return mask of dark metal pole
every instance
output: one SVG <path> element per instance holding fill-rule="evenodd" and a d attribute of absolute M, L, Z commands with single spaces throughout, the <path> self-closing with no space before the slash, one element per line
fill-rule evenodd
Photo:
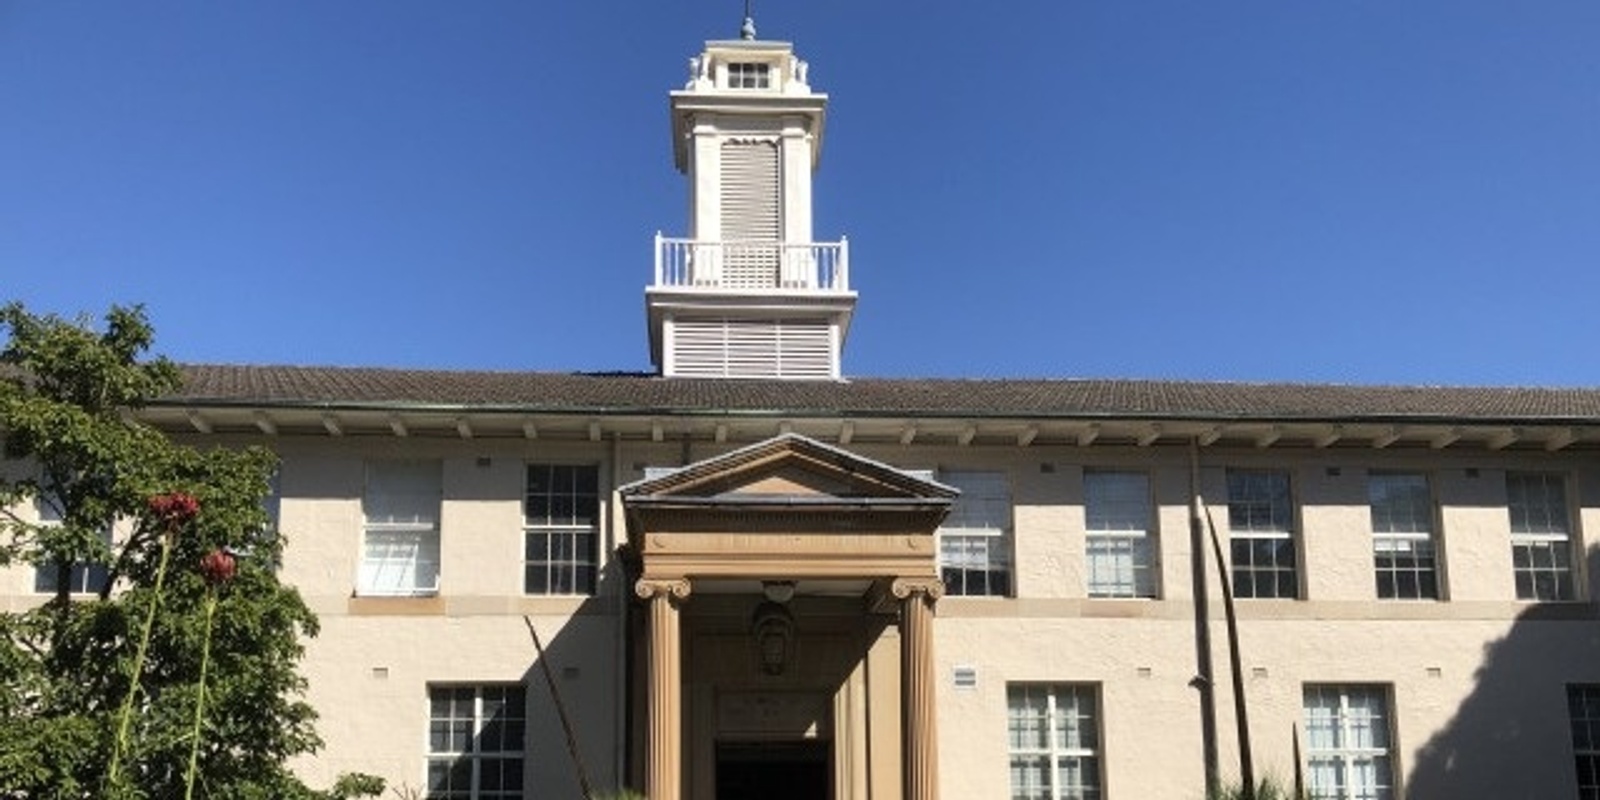
<path fill-rule="evenodd" d="M 1293 725 L 1291 730 L 1292 734 L 1293 757 L 1294 761 L 1293 780 L 1294 800 L 1302 800 L 1306 797 L 1304 781 L 1304 775 L 1298 725 Z"/>
<path fill-rule="evenodd" d="M 1205 531 L 1200 509 L 1200 484 L 1198 440 L 1190 439 L 1190 502 L 1191 568 L 1194 598 L 1195 632 L 1197 671 L 1191 684 L 1197 691 L 1200 702 L 1202 745 L 1206 794 L 1208 798 L 1214 797 L 1220 787 L 1213 674 L 1212 652 L 1209 628 L 1209 608 L 1205 561 Z"/>
<path fill-rule="evenodd" d="M 1223 554 L 1209 506 L 1205 510 L 1205 518 L 1221 581 L 1226 624 L 1237 730 L 1242 789 L 1241 800 L 1254 800 L 1256 789 L 1241 657 L 1233 594 L 1230 583 L 1223 571 Z"/>
<path fill-rule="evenodd" d="M 560 694 L 539 636 L 529 617 L 524 614 L 523 619 L 535 646 L 541 668 L 563 729 L 569 754 L 576 771 L 584 800 L 593 800 L 594 792 L 585 767 L 581 758 L 575 734 Z"/>

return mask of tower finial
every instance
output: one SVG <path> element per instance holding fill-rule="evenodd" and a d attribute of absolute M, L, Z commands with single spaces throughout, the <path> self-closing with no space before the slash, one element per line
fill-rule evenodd
<path fill-rule="evenodd" d="M 740 38 L 743 40 L 755 40 L 757 35 L 751 9 L 751 0 L 745 0 L 744 16 L 740 31 Z"/>

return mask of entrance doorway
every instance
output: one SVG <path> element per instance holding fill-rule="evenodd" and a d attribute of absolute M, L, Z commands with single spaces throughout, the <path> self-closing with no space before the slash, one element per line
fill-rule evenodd
<path fill-rule="evenodd" d="M 831 800 L 829 743 L 821 740 L 718 743 L 716 753 L 716 800 Z"/>

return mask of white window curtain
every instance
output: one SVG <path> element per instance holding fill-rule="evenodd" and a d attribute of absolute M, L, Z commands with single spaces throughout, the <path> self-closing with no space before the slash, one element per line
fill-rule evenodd
<path fill-rule="evenodd" d="M 1569 509 L 1565 489 L 1565 476 L 1555 473 L 1513 473 L 1506 476 L 1514 578 L 1518 599 L 1541 601 L 1570 601 L 1576 598 Z"/>
<path fill-rule="evenodd" d="M 1304 691 L 1304 704 L 1309 793 L 1313 800 L 1392 800 L 1394 793 L 1387 687 L 1352 685 L 1307 685 Z"/>
<path fill-rule="evenodd" d="M 1101 753 L 1097 688 L 1091 685 L 1047 685 L 1013 684 L 1008 687 L 1008 741 L 1012 800 L 1098 800 L 1102 797 L 1100 767 Z"/>
<path fill-rule="evenodd" d="M 1009 596 L 1011 592 L 1011 533 L 1012 517 L 1009 478 L 1003 471 L 940 471 L 938 480 L 962 491 L 938 533 L 941 558 L 941 573 L 948 592 L 953 595 Z"/>
<path fill-rule="evenodd" d="M 1154 597 L 1156 593 L 1153 549 L 1150 532 L 1152 517 L 1149 479 L 1145 473 L 1133 472 L 1089 471 L 1084 474 L 1088 592 L 1091 597 Z"/>
<path fill-rule="evenodd" d="M 432 593 L 438 589 L 440 546 L 438 519 L 441 494 L 441 464 L 437 461 L 383 461 L 369 463 L 363 506 L 366 522 L 360 578 L 360 593 L 377 595 L 415 595 Z"/>

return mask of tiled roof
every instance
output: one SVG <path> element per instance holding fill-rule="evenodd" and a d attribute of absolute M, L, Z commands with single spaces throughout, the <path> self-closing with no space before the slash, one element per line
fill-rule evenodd
<path fill-rule="evenodd" d="M 793 416 L 1074 417 L 1263 420 L 1356 420 L 1556 422 L 1591 423 L 1600 421 L 1600 389 L 1483 387 L 1362 386 L 1321 384 L 1052 379 L 853 379 L 843 382 L 664 378 L 644 374 L 457 371 L 289 366 L 184 365 L 185 388 L 156 405 L 293 407 L 346 409 L 383 408 L 502 410 L 549 413 L 630 414 L 728 414 L 778 412 Z"/>

